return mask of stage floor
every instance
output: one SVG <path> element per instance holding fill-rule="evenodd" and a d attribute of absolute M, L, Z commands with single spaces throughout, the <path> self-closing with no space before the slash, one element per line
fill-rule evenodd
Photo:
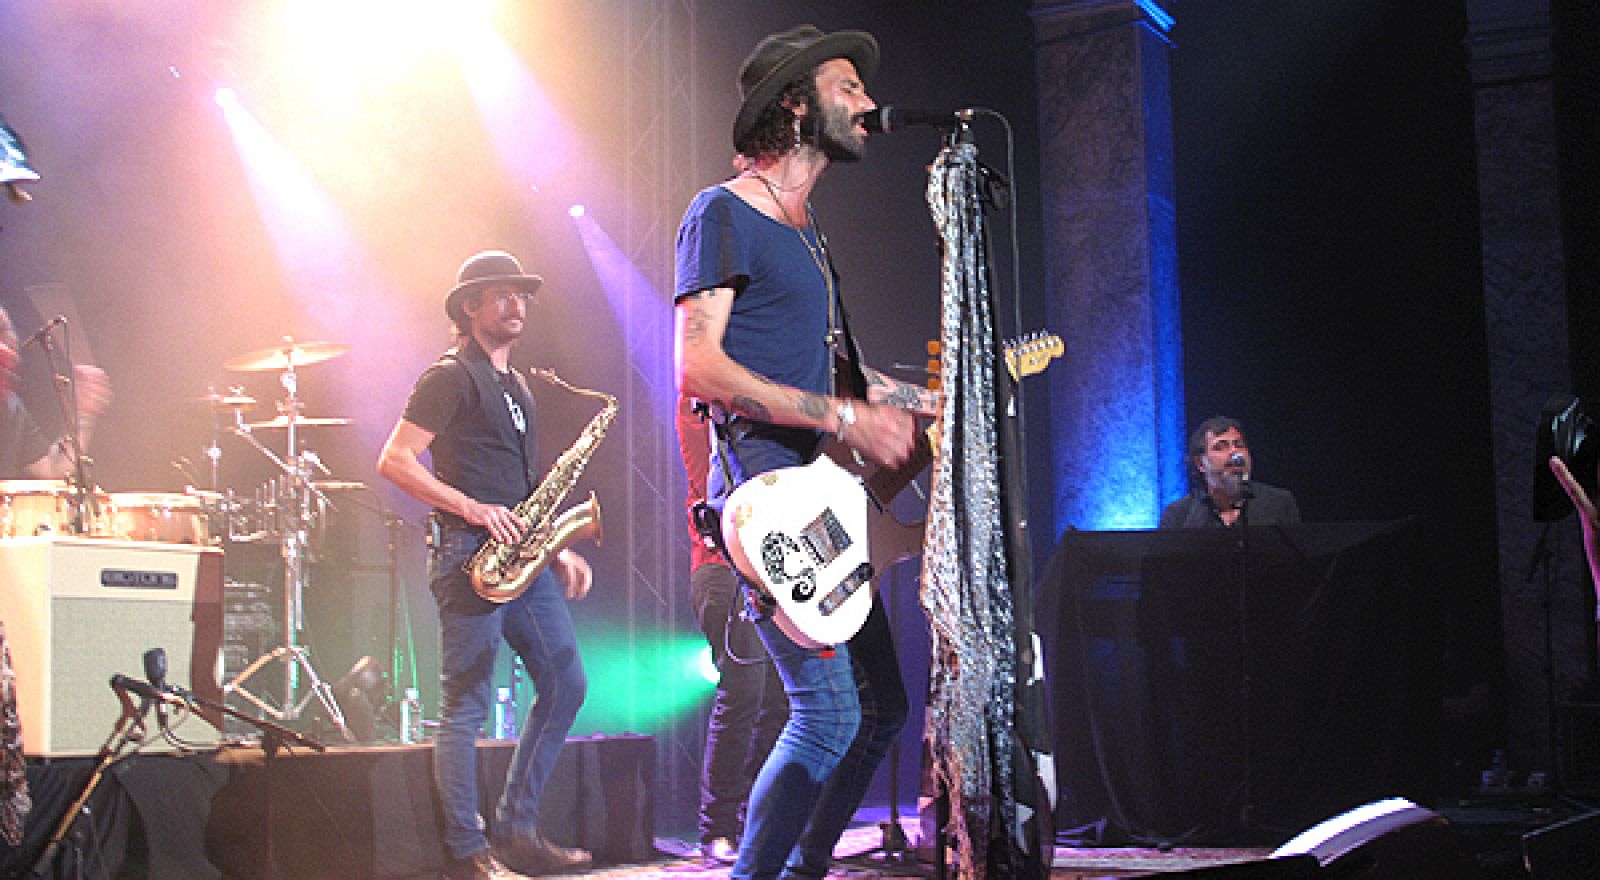
<path fill-rule="evenodd" d="M 260 877 L 274 863 L 279 877 L 404 880 L 436 877 L 443 856 L 429 745 L 332 748 L 326 754 L 296 753 L 265 761 L 259 749 L 132 757 L 111 767 L 91 800 L 91 820 L 79 822 L 67 856 L 43 877 L 183 878 L 193 880 Z M 593 850 L 597 868 L 571 877 L 662 877 L 692 880 L 727 877 L 727 868 L 702 864 L 694 841 L 655 835 L 655 741 L 645 736 L 570 738 L 546 795 L 547 830 L 555 840 Z M 1487 868 L 1482 880 L 1528 877 L 1521 865 L 1521 838 L 1591 808 L 1541 799 L 1487 801 L 1439 809 L 1461 849 Z M 1092 847 L 1056 846 L 1050 880 L 1160 876 L 1264 859 L 1267 847 Z M 30 760 L 29 778 L 35 800 L 24 848 L 0 852 L 0 878 L 23 876 L 93 768 L 92 758 Z M 926 863 L 886 864 L 877 851 L 887 810 L 862 809 L 836 851 L 835 877 L 925 877 L 934 873 Z M 480 741 L 480 784 L 486 802 L 510 759 L 511 742 Z M 914 806 L 899 810 L 907 838 L 917 843 Z M 1600 812 L 1591 823 L 1565 835 L 1600 830 Z"/>
<path fill-rule="evenodd" d="M 1050 880 L 1090 880 L 1141 877 L 1264 859 L 1268 849 L 1191 848 L 1162 851 L 1151 848 L 1085 848 L 1057 847 Z M 722 880 L 728 876 L 727 867 L 704 865 L 691 842 L 660 838 L 656 842 L 661 858 L 646 864 L 608 866 L 581 873 L 545 876 L 576 880 L 580 878 L 644 878 L 663 877 L 675 880 Z M 835 852 L 837 861 L 830 878 L 898 878 L 934 876 L 932 867 L 924 863 L 902 864 L 885 863 L 876 849 L 882 836 L 877 824 L 859 824 L 847 831 Z"/>

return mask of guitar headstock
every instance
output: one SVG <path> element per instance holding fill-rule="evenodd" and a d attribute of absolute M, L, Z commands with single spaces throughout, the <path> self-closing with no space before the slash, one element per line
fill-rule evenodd
<path fill-rule="evenodd" d="M 1064 344 L 1059 336 L 1038 331 L 1008 342 L 1005 346 L 1006 365 L 1014 381 L 1043 371 L 1053 359 L 1064 354 Z"/>

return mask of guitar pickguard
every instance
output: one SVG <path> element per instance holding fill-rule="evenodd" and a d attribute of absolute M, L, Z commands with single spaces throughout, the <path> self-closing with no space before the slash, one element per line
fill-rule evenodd
<path fill-rule="evenodd" d="M 788 571 L 788 560 L 791 555 L 800 555 L 801 545 L 784 532 L 771 532 L 764 537 L 760 546 L 766 584 L 770 590 L 780 589 L 786 584 L 794 582 L 791 595 L 796 602 L 808 602 L 815 592 L 815 568 L 809 565 L 792 574 Z"/>

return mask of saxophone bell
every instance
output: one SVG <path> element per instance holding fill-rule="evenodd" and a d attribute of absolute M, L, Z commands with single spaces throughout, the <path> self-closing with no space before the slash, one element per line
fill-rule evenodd
<path fill-rule="evenodd" d="M 519 596 L 562 550 L 579 540 L 588 539 L 598 546 L 603 542 L 603 524 L 597 496 L 592 490 L 585 501 L 563 512 L 549 528 L 548 534 L 513 544 L 503 544 L 475 559 L 471 571 L 473 586 L 479 596 L 500 605 Z"/>

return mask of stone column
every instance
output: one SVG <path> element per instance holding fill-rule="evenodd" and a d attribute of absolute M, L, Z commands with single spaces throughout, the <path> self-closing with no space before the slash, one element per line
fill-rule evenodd
<path fill-rule="evenodd" d="M 1586 621 L 1577 529 L 1571 522 L 1555 523 L 1548 541 L 1540 541 L 1543 524 L 1532 521 L 1531 502 L 1536 424 L 1543 406 L 1552 393 L 1573 391 L 1568 350 L 1566 275 L 1561 229 L 1549 5 L 1548 0 L 1468 0 L 1469 46 L 1474 89 L 1493 453 L 1498 515 L 1498 554 L 1504 628 L 1507 736 L 1513 769 L 1554 769 L 1551 705 L 1583 682 L 1591 621 Z M 1553 551 L 1547 558 L 1550 568 L 1539 566 L 1540 548 Z"/>
<path fill-rule="evenodd" d="M 1054 530 L 1153 527 L 1163 502 L 1182 494 L 1184 482 L 1181 335 L 1176 259 L 1172 137 L 1166 33 L 1174 21 L 1151 0 L 1036 0 L 1033 8 L 1040 101 L 1042 209 L 1048 326 L 1065 340 L 1065 357 L 1049 371 L 1051 460 L 1055 479 Z"/>

